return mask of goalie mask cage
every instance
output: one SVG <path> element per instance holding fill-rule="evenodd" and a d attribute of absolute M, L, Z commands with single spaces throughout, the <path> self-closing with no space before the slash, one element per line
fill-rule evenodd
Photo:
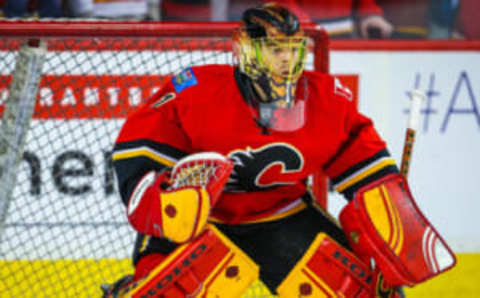
<path fill-rule="evenodd" d="M 124 207 L 117 193 L 110 155 L 113 143 L 126 116 L 158 89 L 169 76 L 190 65 L 213 64 L 233 64 L 231 35 L 238 23 L 163 23 L 60 21 L 17 21 L 0 21 L 0 111 L 3 115 L 0 138 L 0 154 L 11 156 L 9 164 L 4 156 L 0 158 L 1 165 L 0 220 L 0 297 L 100 297 L 100 283 L 110 283 L 132 270 L 130 260 L 135 234 L 127 222 Z M 304 28 L 310 40 L 307 68 L 328 72 L 328 39 L 324 31 L 314 25 L 307 24 Z M 47 49 L 41 56 L 43 66 L 22 62 L 22 53 L 18 51 L 24 44 Z M 258 286 L 250 289 L 244 297 L 264 297 L 269 295 Z M 31 87 L 37 74 L 39 83 L 36 87 L 15 89 L 11 84 L 16 74 L 17 81 Z M 323 200 L 326 193 L 324 178 L 315 179 Z M 28 98 L 29 93 L 33 103 L 30 115 L 20 99 Z M 13 118 L 5 113 L 9 104 L 16 108 Z M 24 126 L 24 141 L 17 134 Z M 23 65 L 26 70 L 23 74 L 18 69 Z"/>

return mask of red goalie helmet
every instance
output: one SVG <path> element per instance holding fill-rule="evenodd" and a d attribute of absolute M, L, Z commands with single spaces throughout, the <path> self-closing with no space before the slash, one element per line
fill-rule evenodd
<path fill-rule="evenodd" d="M 269 3 L 259 7 L 248 9 L 243 13 L 241 28 L 233 35 L 234 53 L 239 69 L 251 79 L 253 80 L 255 89 L 261 100 L 257 102 L 258 110 L 256 117 L 262 126 L 283 131 L 294 131 L 305 123 L 304 99 L 295 98 L 298 80 L 304 69 L 306 57 L 306 46 L 307 40 L 296 16 L 286 8 L 273 3 Z"/>

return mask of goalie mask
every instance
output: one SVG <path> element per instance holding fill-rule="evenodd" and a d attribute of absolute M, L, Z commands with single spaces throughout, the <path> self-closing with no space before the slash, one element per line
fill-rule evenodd
<path fill-rule="evenodd" d="M 298 80 L 304 69 L 306 57 L 306 38 L 299 24 L 297 17 L 288 10 L 275 4 L 266 4 L 260 7 L 246 10 L 242 16 L 243 24 L 241 28 L 235 32 L 233 39 L 234 53 L 239 69 L 253 81 L 253 88 L 259 99 L 254 104 L 258 114 L 254 117 L 262 127 L 266 127 L 281 131 L 293 131 L 303 126 L 305 119 L 305 98 L 295 98 Z"/>

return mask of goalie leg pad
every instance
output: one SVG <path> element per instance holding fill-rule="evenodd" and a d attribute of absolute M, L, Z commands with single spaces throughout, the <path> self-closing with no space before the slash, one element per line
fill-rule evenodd
<path fill-rule="evenodd" d="M 153 267 L 149 273 L 120 291 L 119 297 L 163 297 L 167 298 L 188 297 L 200 297 L 208 293 L 208 296 L 217 297 L 236 298 L 241 296 L 258 277 L 259 271 L 258 267 L 252 260 L 212 225 L 208 225 L 206 231 L 192 242 L 181 245 L 167 257 Z"/>
<path fill-rule="evenodd" d="M 382 297 L 398 297 L 392 288 L 385 288 L 378 277 L 358 258 L 345 248 L 324 233 L 319 233 L 305 254 L 277 289 L 280 298 L 295 297 L 365 297 L 380 297 L 379 289 L 381 292 Z"/>
<path fill-rule="evenodd" d="M 453 267 L 456 262 L 454 254 L 442 238 L 418 208 L 409 190 L 405 178 L 399 174 L 392 174 L 363 187 L 356 193 L 354 198 L 341 212 L 339 218 L 352 250 L 366 262 L 373 258 L 384 276 L 387 283 L 393 286 L 406 285 L 412 285 L 433 277 Z"/>

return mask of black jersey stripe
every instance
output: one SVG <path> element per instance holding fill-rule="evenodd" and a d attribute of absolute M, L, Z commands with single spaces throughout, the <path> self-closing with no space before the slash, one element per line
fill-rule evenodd
<path fill-rule="evenodd" d="M 389 165 L 360 180 L 346 188 L 341 192 L 347 199 L 348 200 L 352 200 L 354 195 L 356 191 L 365 185 L 374 181 L 386 175 L 393 173 L 399 173 L 398 167 L 395 165 Z"/>
<path fill-rule="evenodd" d="M 160 152 L 164 154 L 172 157 L 176 159 L 179 159 L 189 154 L 184 151 L 172 146 L 168 144 L 153 141 L 149 139 L 140 139 L 132 141 L 116 143 L 114 147 L 114 151 L 119 151 L 124 150 L 131 149 L 144 146 L 149 147 L 156 151 Z"/>
<path fill-rule="evenodd" d="M 384 157 L 390 157 L 390 153 L 385 149 L 383 149 L 376 153 L 372 156 L 354 165 L 335 177 L 331 177 L 331 182 L 334 186 L 335 185 L 344 180 L 348 177 L 364 168 L 365 168 L 372 164 L 376 161 Z"/>
<path fill-rule="evenodd" d="M 127 142 L 117 143 L 114 148 L 112 159 L 115 161 L 134 158 L 139 157 L 145 157 L 167 166 L 171 166 L 176 163 L 177 160 L 187 155 L 186 153 L 176 148 L 169 145 L 160 143 L 144 139 L 140 139 L 142 140 L 138 140 Z"/>
<path fill-rule="evenodd" d="M 386 167 L 391 166 L 396 166 L 395 162 L 392 158 L 388 157 L 384 157 L 377 160 L 365 167 L 354 173 L 338 183 L 333 185 L 333 186 L 337 191 L 342 192 L 347 188 L 363 180 L 381 170 Z"/>

